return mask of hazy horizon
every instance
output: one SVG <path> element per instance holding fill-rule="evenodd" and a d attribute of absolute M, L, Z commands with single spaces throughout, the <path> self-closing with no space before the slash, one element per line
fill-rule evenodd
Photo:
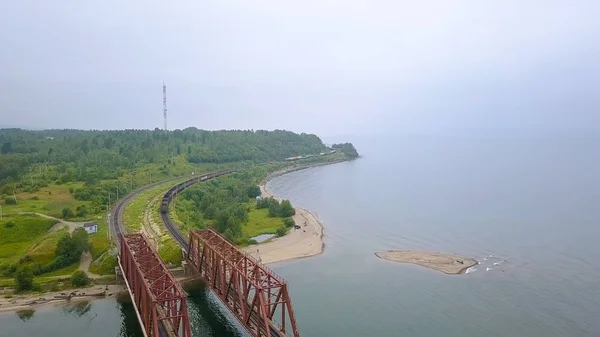
<path fill-rule="evenodd" d="M 167 83 L 170 130 L 193 126 L 201 129 L 282 129 L 328 137 L 355 135 L 406 133 L 564 133 L 573 134 L 598 132 L 600 124 L 600 96 L 596 93 L 600 83 L 600 48 L 595 41 L 600 41 L 600 3 L 589 1 L 505 1 L 499 4 L 468 1 L 416 3 L 405 1 L 364 1 L 344 2 L 336 0 L 295 3 L 274 3 L 226 1 L 216 3 L 137 1 L 123 3 L 114 1 L 40 3 L 32 1 L 9 2 L 0 14 L 0 70 L 0 125 L 34 129 L 162 129 L 162 81 Z"/>

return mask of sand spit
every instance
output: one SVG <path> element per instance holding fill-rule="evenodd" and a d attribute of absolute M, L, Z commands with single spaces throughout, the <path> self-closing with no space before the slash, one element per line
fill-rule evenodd
<path fill-rule="evenodd" d="M 479 263 L 474 259 L 453 255 L 436 252 L 416 251 L 404 250 L 406 251 L 388 251 L 375 253 L 376 256 L 383 259 L 395 262 L 415 264 L 442 272 L 448 274 L 460 274 L 465 272 L 469 268 Z"/>

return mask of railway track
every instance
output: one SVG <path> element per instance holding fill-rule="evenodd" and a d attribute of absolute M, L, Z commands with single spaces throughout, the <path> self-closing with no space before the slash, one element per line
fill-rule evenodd
<path fill-rule="evenodd" d="M 120 200 L 114 205 L 110 214 L 111 214 L 109 221 L 111 236 L 115 239 L 117 243 L 117 247 L 120 247 L 121 234 L 126 232 L 124 228 L 123 222 L 122 218 L 123 212 L 128 203 L 138 195 L 143 192 L 165 183 L 178 180 L 185 177 L 179 176 L 181 177 L 172 178 L 153 183 L 139 188 L 133 191 L 124 198 Z"/>
<path fill-rule="evenodd" d="M 175 194 L 180 192 L 186 188 L 198 182 L 205 181 L 227 174 L 235 172 L 235 169 L 225 169 L 227 170 L 218 171 L 209 173 L 190 179 L 175 186 L 165 193 L 162 200 L 160 213 L 161 219 L 165 227 L 171 235 L 186 253 L 188 250 L 188 244 L 187 239 L 179 230 L 174 222 L 169 218 L 169 206 Z"/>

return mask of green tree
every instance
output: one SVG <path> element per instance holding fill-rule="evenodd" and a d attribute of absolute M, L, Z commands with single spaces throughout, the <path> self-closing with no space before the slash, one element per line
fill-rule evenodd
<path fill-rule="evenodd" d="M 248 186 L 247 193 L 248 197 L 251 198 L 255 198 L 261 195 L 261 191 L 258 185 L 253 185 L 249 187 Z"/>
<path fill-rule="evenodd" d="M 79 217 L 86 217 L 88 213 L 87 208 L 85 205 L 79 205 L 81 206 L 77 206 L 76 211 L 76 216 Z"/>
<path fill-rule="evenodd" d="M 17 291 L 27 291 L 33 289 L 33 278 L 34 276 L 32 271 L 29 267 L 25 266 L 20 268 L 16 271 L 15 278 L 15 286 Z"/>
<path fill-rule="evenodd" d="M 269 204 L 268 213 L 269 217 L 278 217 L 280 214 L 280 204 L 277 202 Z"/>
<path fill-rule="evenodd" d="M 80 252 L 79 255 L 90 248 L 89 239 L 89 235 L 85 229 L 80 227 L 75 229 L 72 235 L 72 239 L 79 252 Z"/>
<path fill-rule="evenodd" d="M 89 285 L 90 281 L 90 279 L 89 278 L 85 272 L 81 270 L 77 270 L 72 274 L 71 279 L 71 285 L 74 287 L 83 287 Z"/>
<path fill-rule="evenodd" d="M 288 217 L 283 219 L 283 223 L 285 227 L 290 228 L 294 226 L 295 225 L 295 221 L 291 218 Z"/>
<path fill-rule="evenodd" d="M 71 262 L 75 262 L 80 256 L 80 252 L 78 252 L 77 244 L 75 242 L 69 234 L 67 234 L 60 238 L 57 244 L 55 251 L 55 258 L 64 262 L 64 266 Z"/>
<path fill-rule="evenodd" d="M 67 207 L 62 209 L 62 218 L 64 219 L 68 219 L 74 217 L 74 214 L 72 209 Z"/>
<path fill-rule="evenodd" d="M 2 145 L 1 152 L 3 154 L 7 154 L 13 152 L 12 143 L 8 142 L 7 142 Z"/>
<path fill-rule="evenodd" d="M 79 261 L 82 253 L 90 248 L 90 245 L 88 241 L 88 233 L 82 228 L 77 228 L 72 235 L 67 234 L 60 239 L 59 240 L 55 252 L 55 259 L 53 264 L 49 270 L 58 269 Z"/>
<path fill-rule="evenodd" d="M 283 236 L 287 233 L 287 229 L 286 227 L 282 225 L 281 227 L 277 228 L 276 232 L 276 236 L 278 237 L 282 237 Z"/>
<path fill-rule="evenodd" d="M 281 203 L 279 210 L 279 216 L 284 217 L 290 217 L 294 215 L 295 215 L 295 210 L 292 206 L 290 201 L 288 200 L 283 200 Z"/>

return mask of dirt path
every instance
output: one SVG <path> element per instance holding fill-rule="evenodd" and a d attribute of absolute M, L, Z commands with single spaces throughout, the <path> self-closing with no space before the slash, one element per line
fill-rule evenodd
<path fill-rule="evenodd" d="M 89 269 L 93 259 L 89 251 L 85 251 L 81 256 L 80 261 L 79 270 L 83 270 L 87 275 L 90 278 L 97 278 L 101 276 L 90 272 Z"/>
<path fill-rule="evenodd" d="M 85 222 L 72 222 L 66 221 L 62 219 L 54 217 L 40 213 L 32 212 L 23 212 L 20 214 L 34 214 L 44 218 L 50 219 L 58 221 L 58 223 L 48 230 L 52 232 L 60 230 L 62 228 L 66 227 L 69 229 L 69 233 L 72 233 L 75 229 L 79 227 L 83 227 L 83 226 Z"/>

